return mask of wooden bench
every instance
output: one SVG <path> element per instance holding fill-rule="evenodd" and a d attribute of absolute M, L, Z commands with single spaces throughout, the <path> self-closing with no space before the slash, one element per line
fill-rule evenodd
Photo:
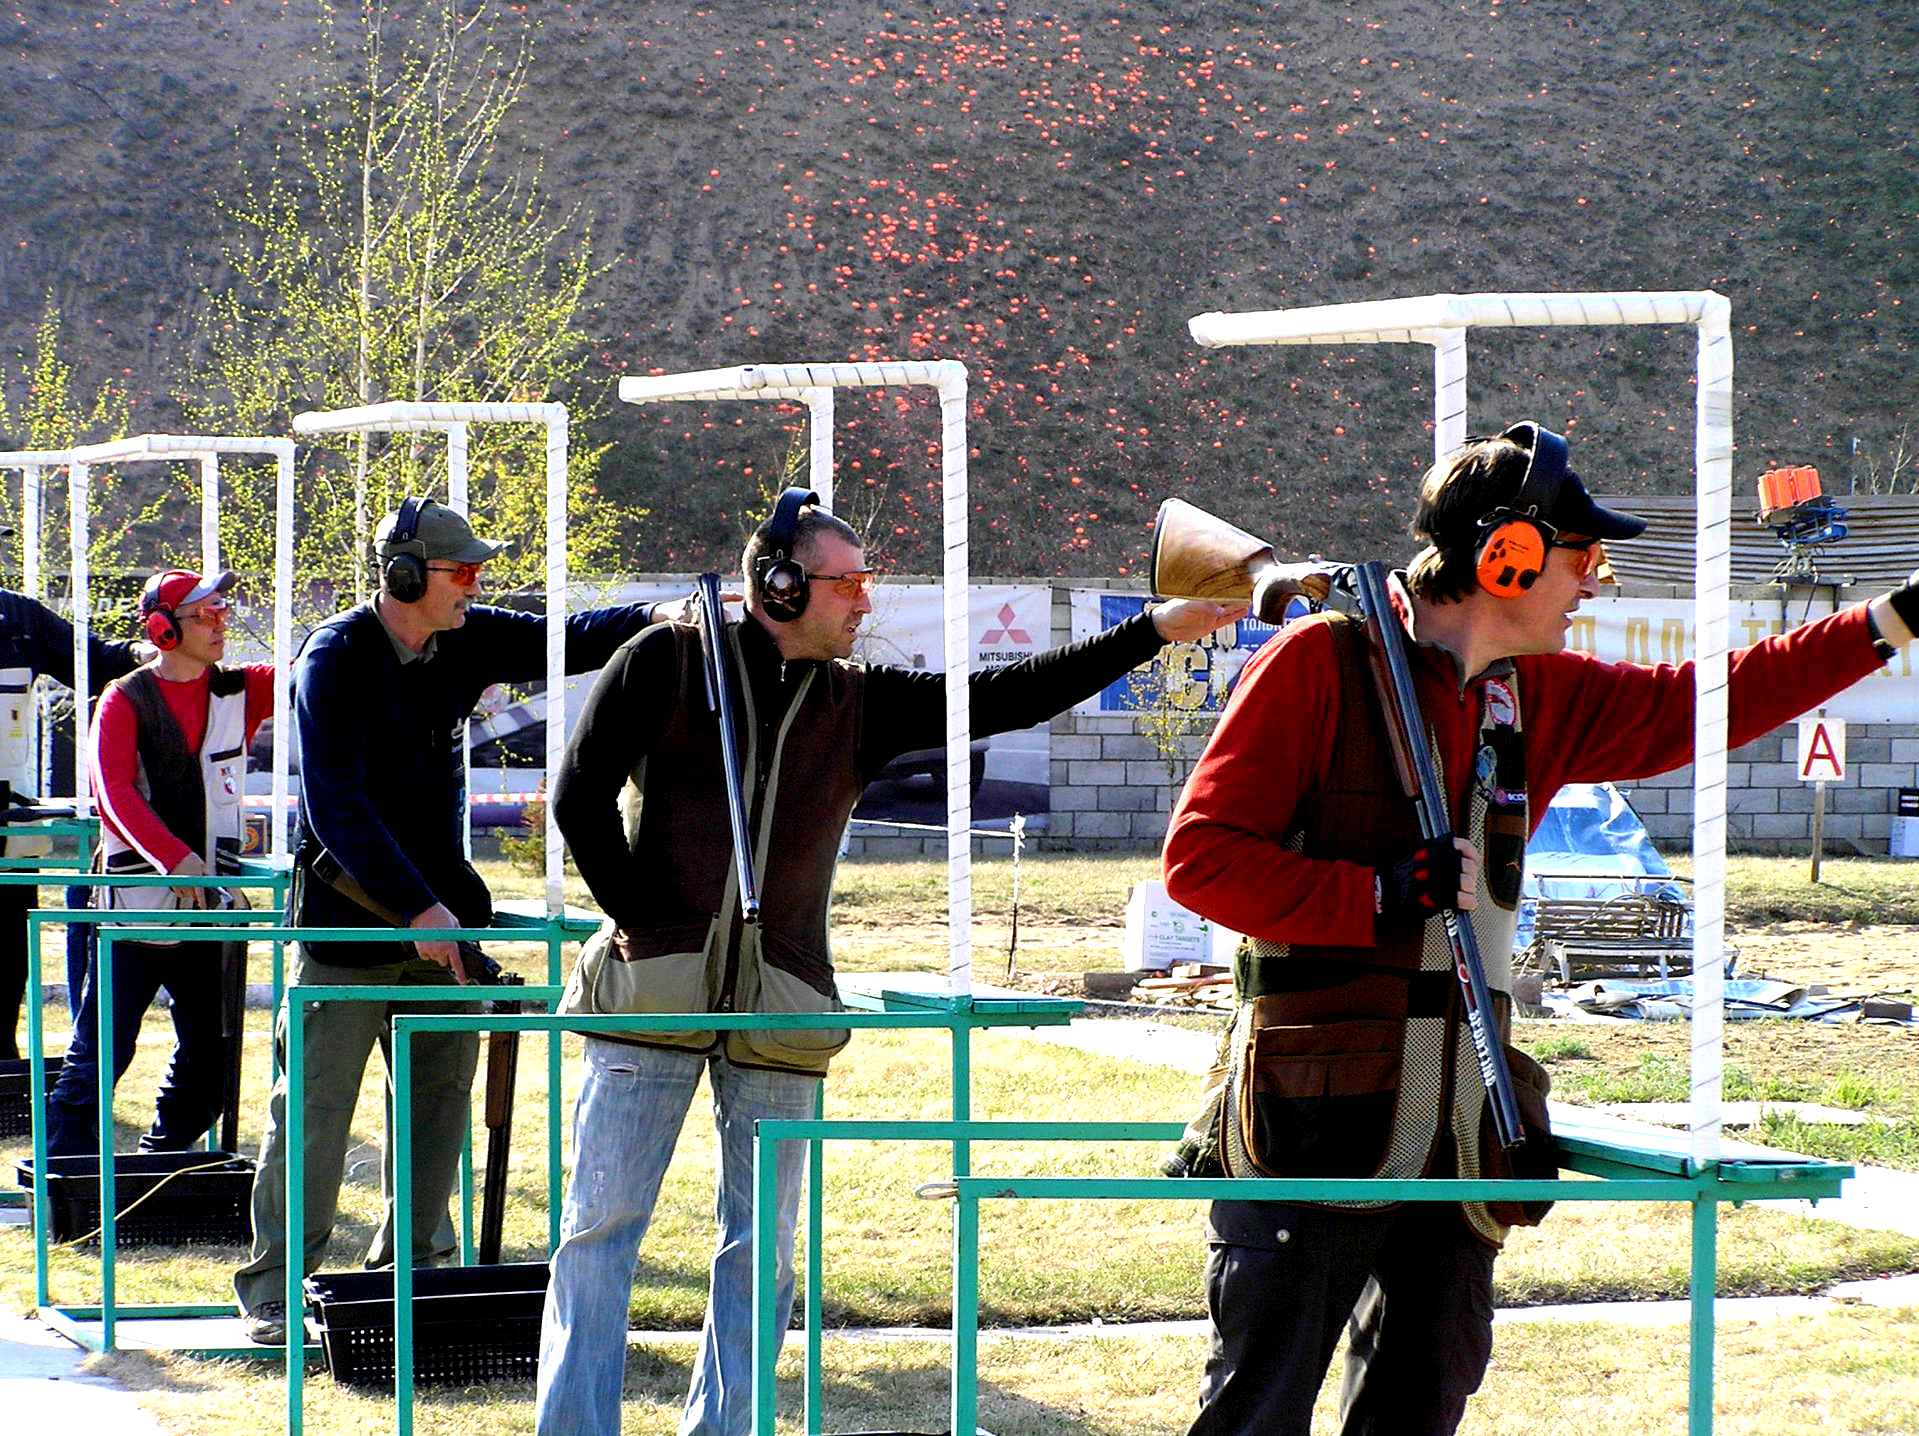
<path fill-rule="evenodd" d="M 1629 892 L 1609 898 L 1542 898 L 1536 901 L 1532 942 L 1521 956 L 1517 966 L 1556 975 L 1564 984 L 1604 977 L 1667 977 L 1688 975 L 1692 970 L 1692 942 L 1686 930 L 1687 904 L 1661 893 Z"/>

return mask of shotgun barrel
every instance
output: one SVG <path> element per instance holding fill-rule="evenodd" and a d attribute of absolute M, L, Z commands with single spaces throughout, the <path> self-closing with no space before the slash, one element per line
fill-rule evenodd
<path fill-rule="evenodd" d="M 1400 777 L 1415 802 L 1422 837 L 1430 842 L 1452 842 L 1449 808 L 1434 761 L 1405 650 L 1404 632 L 1391 607 L 1384 564 L 1374 561 L 1354 566 L 1353 575 L 1372 650 L 1374 671 Z M 1496 1134 L 1501 1146 L 1509 1151 L 1523 1144 L 1524 1135 L 1505 1053 L 1494 1026 L 1490 994 L 1476 938 L 1468 918 L 1449 906 L 1442 915 L 1481 1076 L 1489 1095 Z"/>
<path fill-rule="evenodd" d="M 738 708 L 734 670 L 727 660 L 718 573 L 702 573 L 697 580 L 698 605 L 708 704 L 718 716 L 730 827 L 738 877 L 742 917 L 745 922 L 758 923 L 760 900 L 753 862 L 734 716 Z"/>

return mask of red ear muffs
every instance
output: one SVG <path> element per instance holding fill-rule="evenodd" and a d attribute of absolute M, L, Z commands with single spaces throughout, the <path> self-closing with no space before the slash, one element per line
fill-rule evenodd
<path fill-rule="evenodd" d="M 1476 551 L 1475 564 L 1478 582 L 1483 590 L 1501 598 L 1516 598 L 1528 591 L 1537 580 L 1545 565 L 1548 550 L 1545 536 L 1536 524 L 1526 519 L 1507 518 L 1484 526 Z"/>
<path fill-rule="evenodd" d="M 144 630 L 147 640 L 157 649 L 163 652 L 170 651 L 179 645 L 182 635 L 176 619 L 171 610 L 164 607 L 154 607 L 144 615 Z"/>

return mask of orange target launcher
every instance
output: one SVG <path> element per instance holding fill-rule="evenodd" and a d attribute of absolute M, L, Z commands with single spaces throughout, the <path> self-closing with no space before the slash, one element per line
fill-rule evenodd
<path fill-rule="evenodd" d="M 1837 542 L 1846 537 L 1845 510 L 1823 493 L 1818 470 L 1811 466 L 1785 466 L 1764 471 L 1758 481 L 1758 522 L 1771 528 L 1787 547 Z"/>

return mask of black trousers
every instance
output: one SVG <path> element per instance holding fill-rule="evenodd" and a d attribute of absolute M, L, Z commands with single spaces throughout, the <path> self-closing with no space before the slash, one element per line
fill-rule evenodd
<path fill-rule="evenodd" d="M 229 944 L 192 941 L 168 948 L 134 944 L 116 945 L 111 1018 L 115 1085 L 131 1063 L 146 1012 L 162 987 L 169 993 L 176 1043 L 157 1094 L 155 1122 L 139 1142 L 141 1151 L 187 1150 L 215 1124 L 224 1107 L 233 1040 L 223 1029 L 223 964 Z M 97 963 L 90 973 L 61 1074 L 48 1100 L 48 1148 L 51 1156 L 98 1152 L 98 992 Z"/>
<path fill-rule="evenodd" d="M 1493 1250 L 1471 1234 L 1454 1204 L 1411 1203 L 1383 1212 L 1351 1212 L 1274 1203 L 1217 1202 L 1211 1210 L 1206 1281 L 1212 1336 L 1193 1436 L 1310 1436 L 1312 1410 L 1343 1327 L 1351 1338 L 1341 1401 L 1341 1436 L 1452 1436 L 1491 1356 Z"/>

